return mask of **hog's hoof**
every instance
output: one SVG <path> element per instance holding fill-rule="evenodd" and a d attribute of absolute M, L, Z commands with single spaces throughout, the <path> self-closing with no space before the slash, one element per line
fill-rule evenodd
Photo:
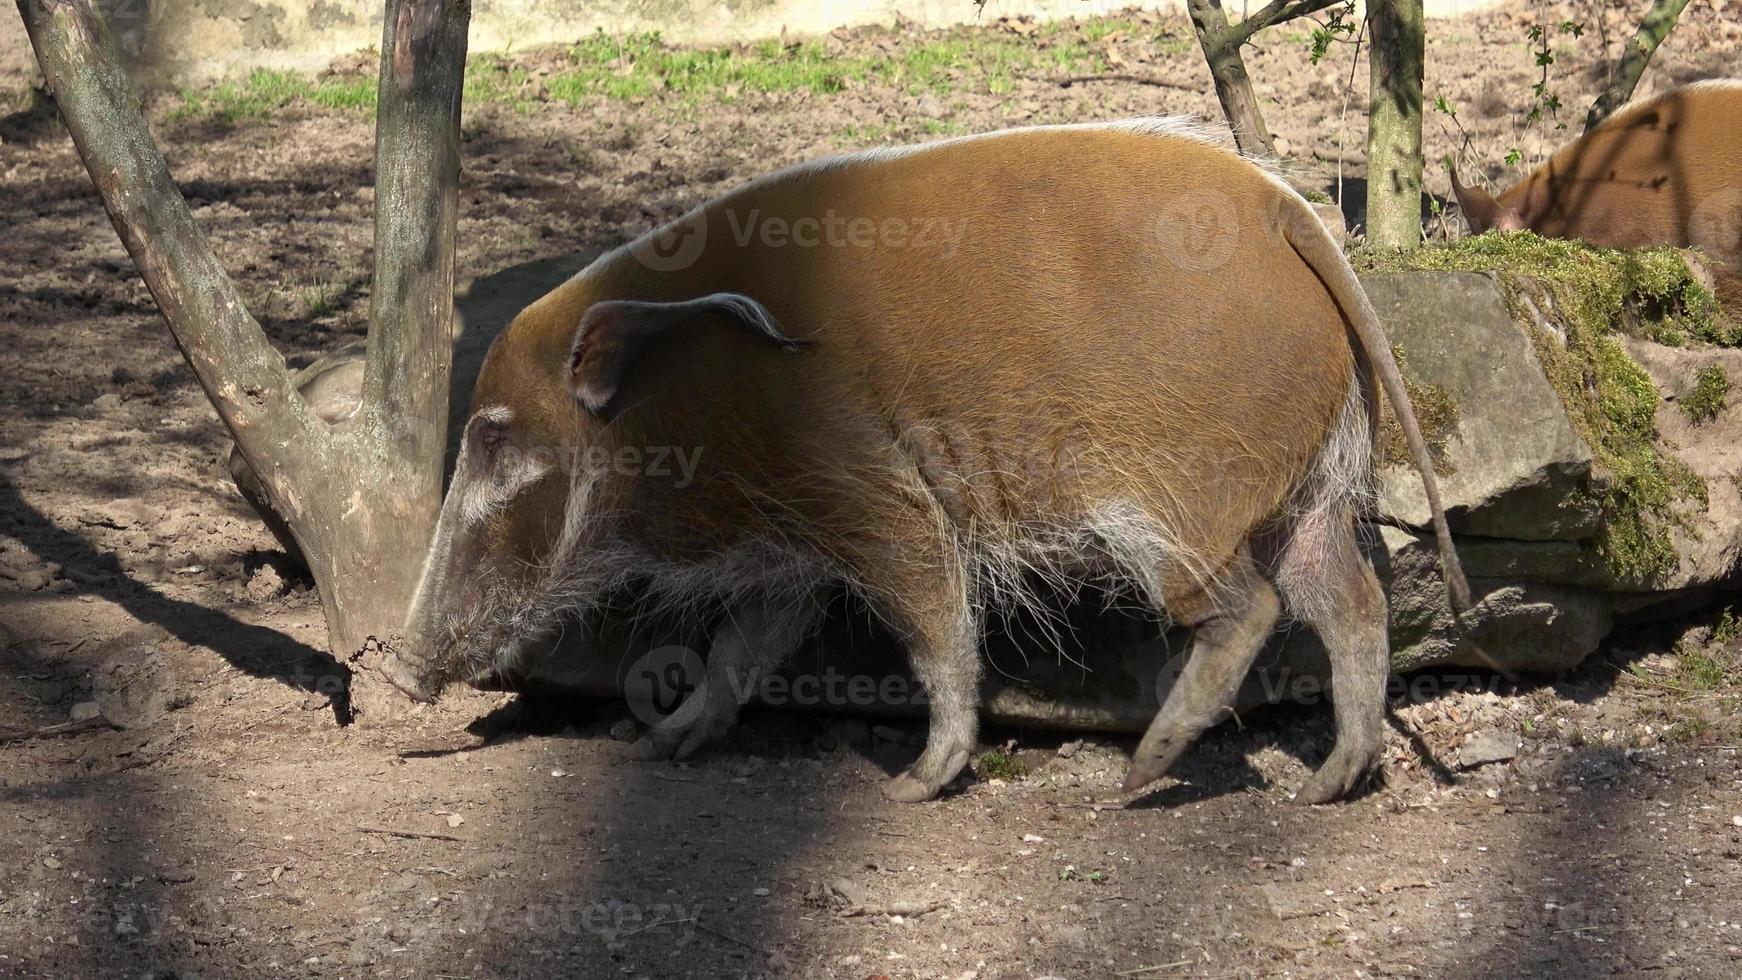
<path fill-rule="evenodd" d="M 969 755 L 964 749 L 950 754 L 942 765 L 930 765 L 924 756 L 909 770 L 888 780 L 883 784 L 882 795 L 891 802 L 916 803 L 932 799 L 968 765 Z"/>
<path fill-rule="evenodd" d="M 887 780 L 882 787 L 882 793 L 885 798 L 893 802 L 906 803 L 915 803 L 927 801 L 935 797 L 942 786 L 929 786 L 906 772 Z"/>
<path fill-rule="evenodd" d="M 1121 787 L 1123 793 L 1128 795 L 1136 793 L 1158 780 L 1165 775 L 1166 769 L 1146 765 L 1134 760 Z"/>
<path fill-rule="evenodd" d="M 1121 790 L 1126 794 L 1133 794 L 1161 779 L 1184 752 L 1190 743 L 1190 739 L 1181 737 L 1152 740 L 1146 737 L 1133 758 Z"/>
<path fill-rule="evenodd" d="M 697 728 L 672 731 L 657 729 L 650 731 L 632 745 L 630 750 L 632 758 L 642 761 L 686 760 L 718 737 L 708 731 Z"/>
<path fill-rule="evenodd" d="M 1377 745 L 1372 748 L 1351 748 L 1346 752 L 1343 744 L 1339 743 L 1321 767 L 1295 795 L 1295 800 L 1303 804 L 1314 805 L 1328 803 L 1348 796 L 1376 774 L 1382 750 Z"/>

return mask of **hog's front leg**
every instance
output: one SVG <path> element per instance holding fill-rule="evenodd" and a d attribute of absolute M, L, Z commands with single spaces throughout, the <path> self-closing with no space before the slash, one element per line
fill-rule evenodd
<path fill-rule="evenodd" d="M 742 704 L 767 676 L 781 667 L 818 625 L 824 608 L 823 594 L 806 593 L 777 600 L 761 600 L 732 608 L 710 644 L 704 680 L 688 697 L 700 700 L 700 711 L 680 710 L 667 721 L 652 727 L 632 748 L 633 755 L 644 760 L 683 759 L 729 731 L 736 722 Z"/>

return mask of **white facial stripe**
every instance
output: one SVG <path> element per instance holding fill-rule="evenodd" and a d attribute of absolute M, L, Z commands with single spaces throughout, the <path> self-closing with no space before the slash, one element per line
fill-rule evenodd
<path fill-rule="evenodd" d="M 467 481 L 466 485 L 456 488 L 461 495 L 459 512 L 463 526 L 473 526 L 504 509 L 512 498 L 551 472 L 551 467 L 518 452 L 511 461 L 498 462 L 494 471 L 486 475 Z"/>
<path fill-rule="evenodd" d="M 504 447 L 503 458 L 491 460 L 489 472 L 478 475 L 472 467 L 458 467 L 450 494 L 458 498 L 457 514 L 462 527 L 472 527 L 504 509 L 512 498 L 551 471 L 551 467 L 528 454 Z M 500 426 L 505 426 L 513 422 L 514 412 L 507 405 L 493 405 L 480 410 L 473 417 Z M 476 450 L 468 443 L 463 452 L 467 456 Z"/>

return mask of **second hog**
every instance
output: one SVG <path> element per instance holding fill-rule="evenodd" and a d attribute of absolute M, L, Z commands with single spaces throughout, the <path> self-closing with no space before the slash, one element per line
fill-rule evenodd
<path fill-rule="evenodd" d="M 613 253 L 527 308 L 493 345 L 476 387 L 459 459 L 391 680 L 420 699 L 499 667 L 558 620 L 633 586 L 649 605 L 722 615 L 687 724 L 656 727 L 640 746 L 648 756 L 684 756 L 732 726 L 746 680 L 771 672 L 817 627 L 827 590 L 844 582 L 895 627 L 931 700 L 930 736 L 919 761 L 884 787 L 893 800 L 927 800 L 962 770 L 976 746 L 981 622 L 989 605 L 1033 601 L 1035 581 L 1124 583 L 1195 632 L 1190 658 L 1138 749 L 1125 785 L 1135 790 L 1160 777 L 1202 730 L 1224 718 L 1241 679 L 1284 611 L 1318 630 L 1331 657 L 1338 743 L 1301 795 L 1317 802 L 1348 792 L 1379 760 L 1387 660 L 1387 601 L 1356 540 L 1356 519 L 1369 494 L 1377 388 L 1389 395 L 1426 484 L 1455 606 L 1468 604 L 1425 451 L 1385 337 L 1352 271 L 1304 200 L 1259 168 L 1175 121 L 1142 122 L 1017 130 L 801 165 L 752 183 Z"/>

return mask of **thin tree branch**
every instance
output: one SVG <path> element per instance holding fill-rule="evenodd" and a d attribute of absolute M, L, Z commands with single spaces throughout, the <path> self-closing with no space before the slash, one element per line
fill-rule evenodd
<path fill-rule="evenodd" d="M 1689 0 L 1655 0 L 1642 20 L 1635 35 L 1627 42 L 1613 67 L 1607 84 L 1593 104 L 1586 118 L 1584 131 L 1588 133 L 1629 100 L 1656 50 L 1674 28 Z"/>
<path fill-rule="evenodd" d="M 269 488 L 282 487 L 292 459 L 287 447 L 296 447 L 299 466 L 328 434 L 291 386 L 288 371 L 199 230 L 143 120 L 109 28 L 92 0 L 17 0 L 38 61 L 83 162 L 119 236 L 158 305 L 180 350 L 243 454 Z M 297 509 L 295 501 L 276 501 L 293 515 Z"/>
<path fill-rule="evenodd" d="M 1231 28 L 1231 36 L 1237 43 L 1244 44 L 1259 31 L 1279 23 L 1309 15 L 1346 2 L 1346 0 L 1273 0 L 1269 4 L 1242 20 Z"/>

